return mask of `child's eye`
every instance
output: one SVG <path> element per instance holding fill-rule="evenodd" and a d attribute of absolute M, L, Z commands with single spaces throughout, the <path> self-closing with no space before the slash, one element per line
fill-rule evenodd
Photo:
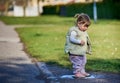
<path fill-rule="evenodd" d="M 90 26 L 86 24 L 87 25 L 83 25 L 86 27 Z"/>

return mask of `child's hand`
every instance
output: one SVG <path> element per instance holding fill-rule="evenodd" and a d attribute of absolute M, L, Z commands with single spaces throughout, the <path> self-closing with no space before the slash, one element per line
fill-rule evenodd
<path fill-rule="evenodd" d="M 82 47 L 85 43 L 82 39 L 80 45 L 82 45 Z"/>

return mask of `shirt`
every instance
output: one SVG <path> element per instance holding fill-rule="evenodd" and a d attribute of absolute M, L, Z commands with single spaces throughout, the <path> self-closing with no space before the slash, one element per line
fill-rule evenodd
<path fill-rule="evenodd" d="M 75 38 L 77 35 L 78 34 L 74 31 L 72 31 L 70 35 L 70 41 L 74 43 L 79 44 L 81 43 L 81 40 Z"/>

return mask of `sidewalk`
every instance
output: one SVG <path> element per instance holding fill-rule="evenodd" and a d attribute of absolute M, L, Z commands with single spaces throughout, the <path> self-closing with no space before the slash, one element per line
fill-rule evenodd
<path fill-rule="evenodd" d="M 23 50 L 23 46 L 17 34 L 14 29 L 14 27 L 8 26 L 4 24 L 4 23 L 0 21 L 0 83 L 45 83 L 44 80 L 37 79 L 36 76 L 40 75 L 40 73 L 38 69 L 35 65 L 35 64 L 31 62 L 31 60 Z"/>

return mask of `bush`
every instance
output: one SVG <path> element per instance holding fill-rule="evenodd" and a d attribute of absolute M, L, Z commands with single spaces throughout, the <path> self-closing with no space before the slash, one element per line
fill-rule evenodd
<path fill-rule="evenodd" d="M 48 6 L 44 7 L 44 13 L 42 14 L 50 14 L 64 16 L 71 17 L 72 15 L 72 17 L 77 13 L 87 13 L 92 19 L 93 17 L 93 3 L 87 3 L 85 4 L 81 3 L 77 4 L 79 3 L 75 4 L 70 4 L 62 6 Z M 100 18 L 109 19 L 120 19 L 120 14 L 119 16 L 120 10 L 120 1 L 118 0 L 103 0 L 103 2 L 101 2 L 97 3 L 97 13 L 99 20 Z"/>
<path fill-rule="evenodd" d="M 43 9 L 44 10 L 43 14 L 48 15 L 48 14 L 51 15 L 58 15 L 59 13 L 59 6 L 47 6 L 43 7 Z"/>

